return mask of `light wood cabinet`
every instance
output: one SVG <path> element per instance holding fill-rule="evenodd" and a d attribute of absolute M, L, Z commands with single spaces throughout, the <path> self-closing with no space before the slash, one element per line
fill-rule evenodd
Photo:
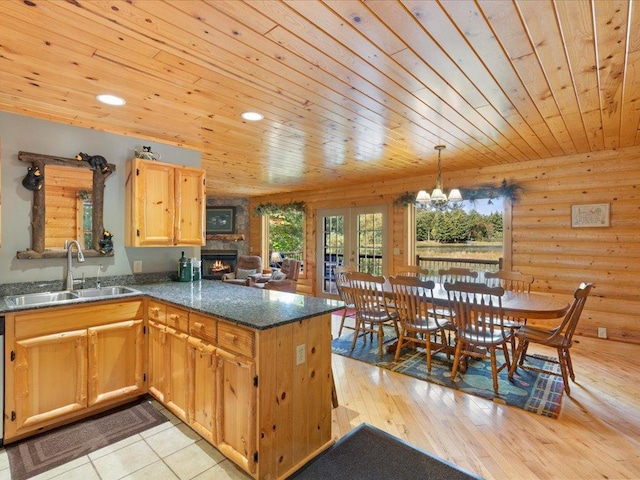
<path fill-rule="evenodd" d="M 4 440 L 8 443 L 39 431 L 48 429 L 138 396 L 146 391 L 144 376 L 145 364 L 144 313 L 141 300 L 128 300 L 75 306 L 40 309 L 6 315 L 5 352 L 5 403 Z"/>
<path fill-rule="evenodd" d="M 216 417 L 218 381 L 218 358 L 216 354 L 216 348 L 210 343 L 204 340 L 189 336 L 188 344 L 189 356 L 188 379 L 188 424 L 204 438 L 214 445 L 218 445 Z"/>
<path fill-rule="evenodd" d="M 136 396 L 145 393 L 144 368 L 146 352 L 144 346 L 143 319 L 137 319 L 117 323 L 88 328 L 89 406 L 105 403 L 109 403 L 124 396 Z"/>
<path fill-rule="evenodd" d="M 181 420 L 187 422 L 187 396 L 188 388 L 187 384 L 188 354 L 188 312 L 156 301 L 148 301 L 147 308 L 148 317 L 158 321 L 148 320 L 149 332 L 149 370 L 148 391 Z"/>
<path fill-rule="evenodd" d="M 32 431 L 73 413 L 87 409 L 87 331 L 83 329 L 17 340 L 14 344 L 15 360 L 13 390 L 13 409 L 8 402 L 9 422 L 5 429 L 5 438 L 26 431 Z M 12 375 L 8 375 L 7 382 L 9 388 Z"/>
<path fill-rule="evenodd" d="M 331 316 L 326 314 L 264 330 L 257 330 L 209 315 L 177 308 L 149 298 L 146 311 L 149 319 L 149 392 L 174 413 L 186 411 L 186 423 L 227 457 L 255 478 L 286 478 L 307 460 L 327 447 L 331 441 Z M 169 362 L 166 356 L 177 349 L 182 351 L 183 332 L 187 332 L 186 371 L 181 370 L 184 364 L 179 355 Z M 185 392 L 178 385 L 186 385 L 186 409 L 175 407 L 183 400 Z M 153 387 L 163 382 L 174 386 Z M 300 359 L 299 348 L 306 353 Z"/>
<path fill-rule="evenodd" d="M 125 246 L 156 246 L 205 245 L 204 231 L 205 189 L 204 170 L 136 158 L 127 163 L 125 207 L 128 220 L 125 225 Z"/>
<path fill-rule="evenodd" d="M 256 472 L 257 453 L 256 440 L 256 404 L 257 382 L 254 360 L 237 355 L 219 348 L 216 353 L 220 372 L 218 376 L 217 396 L 218 448 L 223 454 L 251 474 Z"/>

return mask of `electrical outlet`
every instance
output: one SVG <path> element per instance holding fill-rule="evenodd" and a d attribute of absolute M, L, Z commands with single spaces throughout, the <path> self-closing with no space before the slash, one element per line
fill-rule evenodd
<path fill-rule="evenodd" d="M 598 338 L 602 338 L 604 339 L 608 338 L 607 335 L 607 329 L 604 327 L 598 327 L 598 331 L 597 329 L 598 334 Z"/>
<path fill-rule="evenodd" d="M 300 365 L 304 363 L 306 359 L 306 351 L 305 344 L 301 344 L 303 345 L 298 345 L 296 348 L 296 365 Z"/>
<path fill-rule="evenodd" d="M 133 264 L 133 273 L 141 273 L 142 271 L 142 261 L 134 261 Z"/>

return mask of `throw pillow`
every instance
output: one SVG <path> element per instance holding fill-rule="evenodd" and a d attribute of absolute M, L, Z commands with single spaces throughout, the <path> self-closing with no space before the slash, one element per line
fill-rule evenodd
<path fill-rule="evenodd" d="M 277 271 L 273 271 L 272 276 L 272 280 L 283 280 L 287 278 L 287 276 L 285 273 L 275 270 Z"/>
<path fill-rule="evenodd" d="M 245 279 L 249 278 L 249 276 L 256 274 L 256 270 L 254 269 L 238 269 L 236 274 L 236 278 L 239 279 Z"/>

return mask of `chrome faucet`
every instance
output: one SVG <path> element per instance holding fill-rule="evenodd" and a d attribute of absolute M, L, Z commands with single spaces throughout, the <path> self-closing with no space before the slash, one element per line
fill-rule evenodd
<path fill-rule="evenodd" d="M 65 248 L 67 251 L 67 267 L 66 290 L 73 290 L 74 284 L 73 276 L 72 271 L 72 248 L 75 244 L 77 251 L 77 259 L 79 263 L 85 262 L 85 259 L 79 243 L 75 239 L 70 241 L 65 241 Z"/>
<path fill-rule="evenodd" d="M 100 273 L 103 269 L 103 265 L 99 263 L 98 268 L 96 282 L 96 288 L 101 288 L 100 275 Z"/>

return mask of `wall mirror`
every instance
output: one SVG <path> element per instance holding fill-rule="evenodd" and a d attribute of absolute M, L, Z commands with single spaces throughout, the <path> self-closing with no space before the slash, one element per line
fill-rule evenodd
<path fill-rule="evenodd" d="M 88 163 L 74 159 L 24 152 L 19 152 L 19 160 L 30 163 L 33 168 L 38 167 L 43 178 L 42 187 L 33 191 L 33 202 L 31 222 L 31 249 L 17 252 L 17 258 L 23 259 L 64 257 L 66 253 L 64 246 L 65 240 L 75 239 L 82 245 L 85 256 L 101 256 L 99 243 L 104 231 L 103 218 L 104 185 L 106 180 L 115 170 L 115 165 L 108 163 L 108 170 L 104 174 L 98 167 L 93 171 Z M 107 256 L 113 255 L 112 250 Z"/>

